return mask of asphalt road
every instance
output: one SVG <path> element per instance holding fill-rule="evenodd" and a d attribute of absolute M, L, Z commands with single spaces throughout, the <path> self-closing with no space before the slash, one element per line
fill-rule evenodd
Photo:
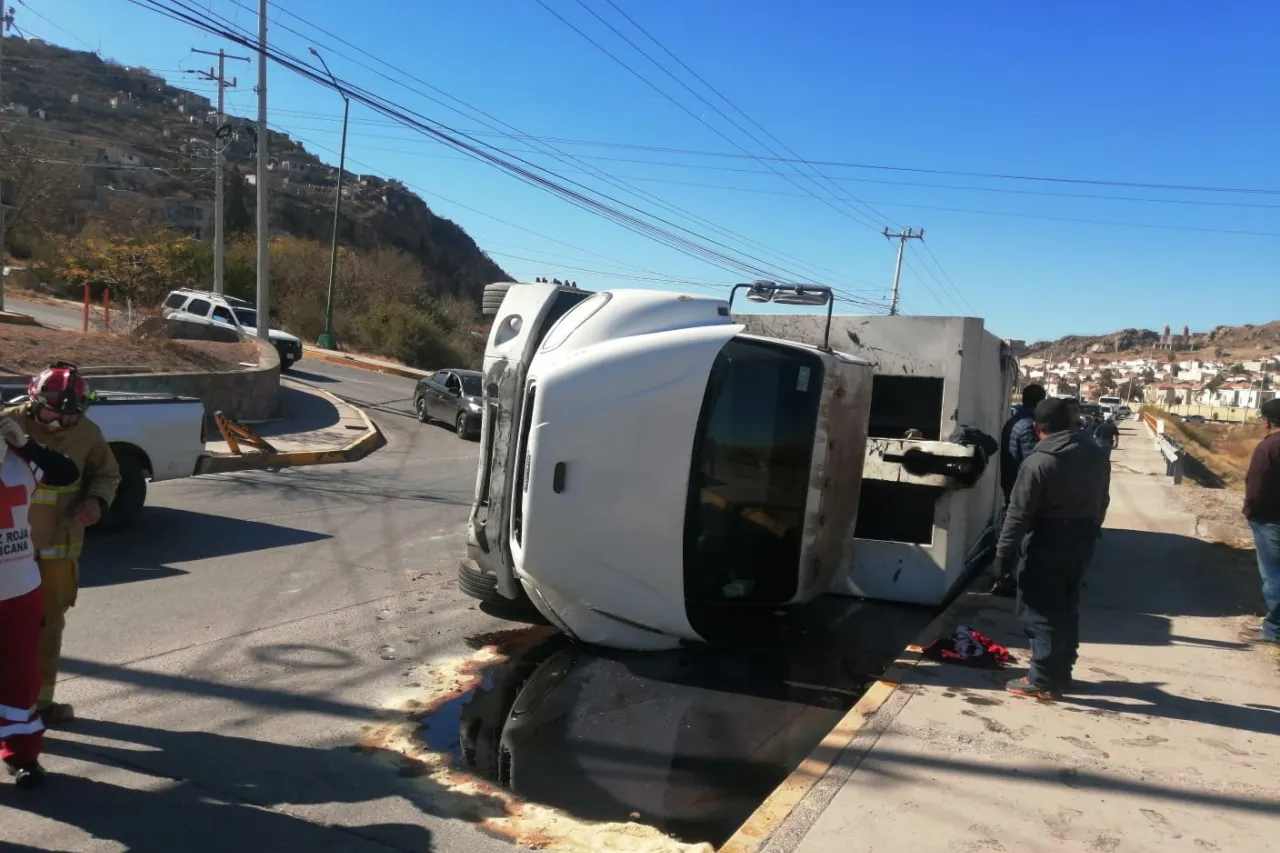
<path fill-rule="evenodd" d="M 454 574 L 475 477 L 477 447 L 444 427 L 419 425 L 411 414 L 412 381 L 303 359 L 290 380 L 323 388 L 368 410 L 386 433 L 388 446 L 355 464 L 205 477 L 154 485 L 141 524 L 131 532 L 91 539 L 82 567 L 82 592 L 69 620 L 58 699 L 75 703 L 80 720 L 46 739 L 46 766 L 55 775 L 46 790 L 24 795 L 0 785 L 0 840 L 15 850 L 118 851 L 328 850 L 472 853 L 512 849 L 462 819 L 484 814 L 481 801 L 445 795 L 360 743 L 370 728 L 384 724 L 389 700 L 438 687 L 422 669 L 446 670 L 496 633 L 524 627 L 492 617 L 456 589 Z M 659 655 L 603 653 L 550 640 L 521 646 L 510 665 L 485 672 L 482 691 L 428 710 L 421 737 L 470 771 L 504 766 L 514 791 L 589 820 L 639 820 L 690 841 L 722 841 L 834 724 L 876 673 L 930 617 L 926 611 L 828 599 L 796 619 L 726 631 L 727 647 Z M 13 304 L 47 322 L 75 322 L 62 309 Z M 536 725 L 511 717 L 517 703 L 534 704 Z"/>
<path fill-rule="evenodd" d="M 82 567 L 82 592 L 69 619 L 59 700 L 74 702 L 81 716 L 73 730 L 48 736 L 45 763 L 56 778 L 46 789 L 17 801 L 11 788 L 0 791 L 0 840 L 41 850 L 463 850 L 510 849 L 460 822 L 434 819 L 416 804 L 410 781 L 349 750 L 389 696 L 404 690 L 404 671 L 412 664 L 470 652 L 464 638 L 502 626 L 454 589 L 454 572 L 475 475 L 476 446 L 444 428 L 419 425 L 407 407 L 412 381 L 306 361 L 296 377 L 369 407 L 389 439 L 386 448 L 353 465 L 204 477 L 154 485 L 141 524 L 132 532 L 91 540 Z"/>

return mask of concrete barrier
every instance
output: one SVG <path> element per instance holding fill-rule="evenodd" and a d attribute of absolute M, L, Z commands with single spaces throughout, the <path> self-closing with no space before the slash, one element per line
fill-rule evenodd
<path fill-rule="evenodd" d="M 257 338 L 251 338 L 259 353 L 258 366 L 236 370 L 209 372 L 125 373 L 101 375 L 94 371 L 85 371 L 92 390 L 175 395 L 200 399 L 204 405 L 207 417 L 219 410 L 237 421 L 260 421 L 275 417 L 279 406 L 280 374 L 279 356 L 274 346 Z M 0 388 L 7 392 L 12 389 L 25 390 L 29 376 L 0 377 Z"/>

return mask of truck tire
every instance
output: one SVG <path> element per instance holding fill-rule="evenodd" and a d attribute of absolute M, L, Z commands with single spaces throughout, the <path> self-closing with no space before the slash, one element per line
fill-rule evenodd
<path fill-rule="evenodd" d="M 519 598 L 512 600 L 505 597 L 497 588 L 497 579 L 492 575 L 474 568 L 466 562 L 459 562 L 457 576 L 459 589 L 467 595 L 484 603 L 507 609 L 533 609 L 533 605 L 521 586 L 519 589 Z"/>
<path fill-rule="evenodd" d="M 121 479 L 114 501 L 96 527 L 105 532 L 121 530 L 135 523 L 145 504 L 148 489 L 146 465 L 145 461 L 137 451 L 130 448 L 113 446 L 120 472 Z"/>
<path fill-rule="evenodd" d="M 495 316 L 499 309 L 511 285 L 509 281 L 486 285 L 483 292 L 481 310 L 482 316 Z"/>

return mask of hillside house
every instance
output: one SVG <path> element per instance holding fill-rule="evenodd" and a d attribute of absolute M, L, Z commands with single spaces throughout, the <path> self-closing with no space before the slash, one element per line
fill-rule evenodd
<path fill-rule="evenodd" d="M 173 227 L 191 234 L 198 239 L 205 239 L 212 236 L 214 228 L 213 203 L 178 199 L 165 199 L 163 207 L 163 214 L 166 222 Z"/>

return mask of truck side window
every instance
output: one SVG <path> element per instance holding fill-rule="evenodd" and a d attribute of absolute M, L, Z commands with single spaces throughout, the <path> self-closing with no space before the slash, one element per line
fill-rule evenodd
<path fill-rule="evenodd" d="M 201 299 L 194 299 L 187 305 L 186 312 L 194 314 L 204 317 L 208 316 L 212 306 L 209 301 Z"/>
<path fill-rule="evenodd" d="M 180 293 L 173 293 L 165 300 L 165 307 L 176 310 L 181 308 L 187 297 Z"/>
<path fill-rule="evenodd" d="M 216 321 L 225 323 L 231 325 L 235 324 L 231 313 L 227 308 L 220 306 L 214 307 L 211 317 Z"/>

